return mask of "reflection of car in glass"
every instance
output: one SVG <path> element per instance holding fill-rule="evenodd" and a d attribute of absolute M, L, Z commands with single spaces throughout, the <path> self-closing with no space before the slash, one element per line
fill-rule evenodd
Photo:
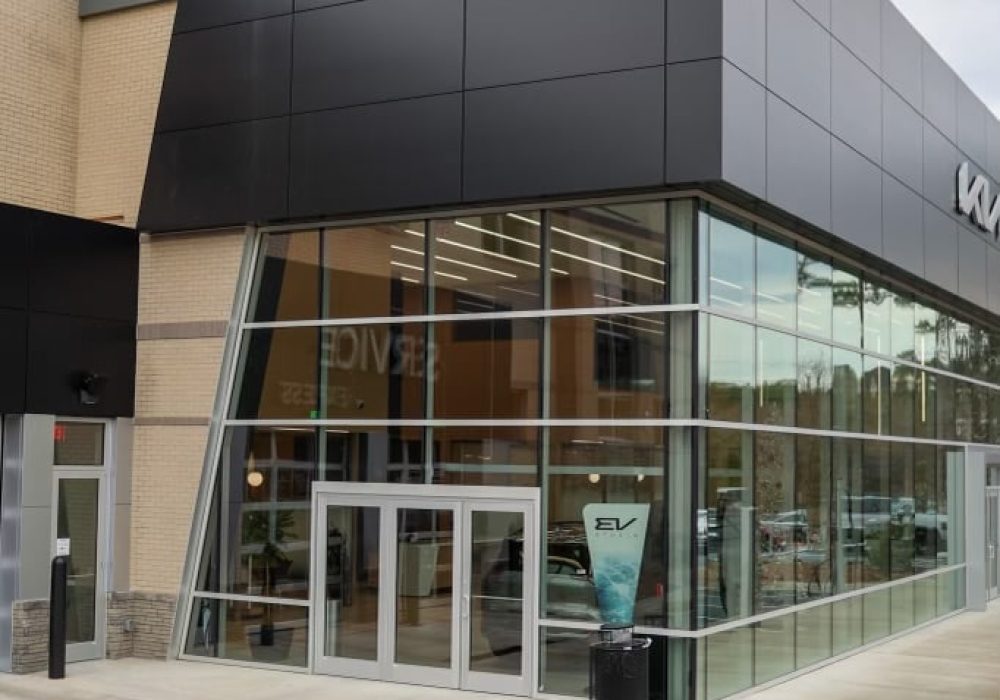
<path fill-rule="evenodd" d="M 806 542 L 809 527 L 806 509 L 799 509 L 780 513 L 771 518 L 763 519 L 758 522 L 762 538 L 767 537 L 773 542 L 782 542 L 786 544 Z"/>

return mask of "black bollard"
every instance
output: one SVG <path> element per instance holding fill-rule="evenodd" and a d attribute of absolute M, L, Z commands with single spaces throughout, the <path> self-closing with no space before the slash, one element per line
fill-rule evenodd
<path fill-rule="evenodd" d="M 51 571 L 48 664 L 48 678 L 53 679 L 61 679 L 65 677 L 66 652 L 67 581 L 68 557 L 58 556 L 52 560 Z"/>

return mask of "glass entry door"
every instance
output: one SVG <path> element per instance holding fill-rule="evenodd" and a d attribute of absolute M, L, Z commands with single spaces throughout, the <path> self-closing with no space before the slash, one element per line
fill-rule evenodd
<path fill-rule="evenodd" d="M 104 578 L 104 510 L 102 506 L 103 476 L 100 470 L 74 469 L 70 471 L 57 470 L 54 475 L 53 554 L 57 551 L 57 541 L 69 540 L 69 560 L 67 582 L 67 607 L 66 616 L 67 644 L 66 659 L 70 662 L 104 658 L 105 589 Z"/>
<path fill-rule="evenodd" d="M 986 571 L 987 599 L 992 600 L 1000 596 L 1000 488 L 994 487 L 987 487 L 987 493 L 985 514 L 986 528 Z"/>
<path fill-rule="evenodd" d="M 530 694 L 536 546 L 534 524 L 535 500 L 449 497 L 449 487 L 407 487 L 403 496 L 396 486 L 348 484 L 350 490 L 374 489 L 383 493 L 316 493 L 314 569 L 314 669 L 323 673 L 434 686 L 525 695 Z M 433 488 L 434 495 L 413 495 L 426 488 Z"/>

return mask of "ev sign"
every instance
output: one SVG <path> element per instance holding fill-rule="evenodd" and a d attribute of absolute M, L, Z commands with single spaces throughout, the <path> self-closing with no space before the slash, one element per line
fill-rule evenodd
<path fill-rule="evenodd" d="M 602 618 L 605 623 L 631 625 L 634 620 L 635 601 L 642 564 L 650 509 L 649 504 L 622 503 L 591 503 L 582 508 L 597 599 Z"/>
<path fill-rule="evenodd" d="M 970 164 L 966 162 L 959 167 L 957 178 L 957 203 L 958 211 L 967 216 L 980 228 L 995 239 L 1000 239 L 1000 195 L 991 199 L 990 184 L 984 176 L 978 175 L 970 180 Z"/>

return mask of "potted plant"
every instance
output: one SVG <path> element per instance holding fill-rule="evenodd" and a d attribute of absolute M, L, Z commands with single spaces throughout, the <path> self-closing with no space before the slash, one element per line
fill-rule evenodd
<path fill-rule="evenodd" d="M 261 596 L 274 597 L 276 583 L 286 576 L 292 562 L 282 547 L 286 540 L 286 534 L 293 524 L 293 516 L 289 511 L 254 511 L 247 514 L 244 521 L 245 544 L 261 544 L 260 550 L 249 556 L 248 567 L 252 579 L 258 569 L 263 581 Z M 254 631 L 253 627 L 248 627 L 247 632 L 250 650 L 255 660 L 266 661 L 278 661 L 288 657 L 293 633 L 290 629 L 275 631 L 271 604 L 264 604 L 264 615 L 258 629 Z"/>

